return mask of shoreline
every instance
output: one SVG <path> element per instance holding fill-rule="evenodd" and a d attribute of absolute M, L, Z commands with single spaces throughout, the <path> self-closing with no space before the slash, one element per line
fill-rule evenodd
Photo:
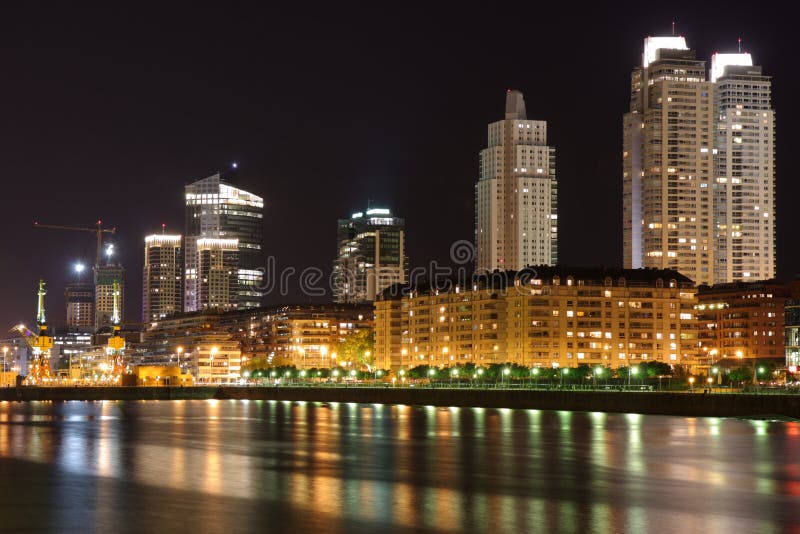
<path fill-rule="evenodd" d="M 704 417 L 762 417 L 779 416 L 800 420 L 800 395 L 656 392 L 561 390 L 416 388 L 368 387 L 272 387 L 250 386 L 132 387 L 26 387 L 0 388 L 0 401 L 22 402 L 39 401 L 76 401 L 201 400 L 217 399 L 363 403 L 368 404 L 392 404 L 449 407 L 473 407 L 554 410 Z"/>

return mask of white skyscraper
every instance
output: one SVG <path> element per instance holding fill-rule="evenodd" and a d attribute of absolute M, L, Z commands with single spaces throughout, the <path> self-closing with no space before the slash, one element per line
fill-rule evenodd
<path fill-rule="evenodd" d="M 528 120 L 523 95 L 518 91 L 507 91 L 505 119 L 488 125 L 488 147 L 480 152 L 480 178 L 476 185 L 475 201 L 476 205 L 476 267 L 478 271 L 501 269 L 518 270 L 531 265 L 555 265 L 557 261 L 557 185 L 555 173 L 555 148 L 547 145 L 547 125 L 545 121 Z"/>
<path fill-rule="evenodd" d="M 143 279 L 142 320 L 146 323 L 159 320 L 182 311 L 183 307 L 183 276 L 184 266 L 182 250 L 182 235 L 153 234 L 145 237 Z"/>
<path fill-rule="evenodd" d="M 675 269 L 699 284 L 714 283 L 714 239 L 712 205 L 714 128 L 713 101 L 714 84 L 707 81 L 705 61 L 696 59 L 694 51 L 688 49 L 684 37 L 647 37 L 644 42 L 643 64 L 632 71 L 630 111 L 623 118 L 623 260 L 625 268 L 648 268 Z"/>
<path fill-rule="evenodd" d="M 776 257 L 775 244 L 775 113 L 771 106 L 771 79 L 762 74 L 761 67 L 754 66 L 750 53 L 716 54 L 712 56 L 711 81 L 715 83 L 715 117 L 717 121 L 716 140 L 714 197 L 715 203 L 715 225 L 717 248 L 715 271 L 715 282 L 759 280 L 774 278 Z"/>
<path fill-rule="evenodd" d="M 770 100 L 770 79 L 762 75 L 760 67 L 754 67 L 749 53 L 714 54 L 708 76 L 705 61 L 697 60 L 683 37 L 646 37 L 644 45 L 643 64 L 632 72 L 630 112 L 624 115 L 623 142 L 623 261 L 626 268 L 669 268 L 677 270 L 699 285 L 772 278 L 775 274 L 774 115 Z"/>

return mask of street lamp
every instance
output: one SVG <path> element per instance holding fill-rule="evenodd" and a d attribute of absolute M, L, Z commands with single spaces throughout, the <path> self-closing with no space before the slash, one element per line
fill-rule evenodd
<path fill-rule="evenodd" d="M 601 376 L 603 371 L 602 367 L 596 367 L 594 371 L 593 376 L 595 387 L 596 389 L 597 385 L 597 379 Z"/>
<path fill-rule="evenodd" d="M 690 387 L 690 391 L 693 392 L 693 385 L 695 381 L 695 378 L 693 377 L 689 377 L 688 382 L 689 380 Z"/>
<path fill-rule="evenodd" d="M 629 382 L 629 387 L 631 384 L 631 375 L 637 375 L 638 373 L 638 366 L 634 367 L 630 367 L 629 370 L 628 376 Z"/>
<path fill-rule="evenodd" d="M 532 370 L 532 374 L 534 377 L 534 385 L 537 386 L 538 386 L 538 379 L 539 369 L 538 367 L 534 367 Z"/>
<path fill-rule="evenodd" d="M 562 372 L 558 374 L 560 374 L 560 384 L 563 389 L 563 384 L 564 376 L 566 376 L 568 374 L 569 370 L 569 368 L 563 368 Z"/>
<path fill-rule="evenodd" d="M 504 386 L 505 381 L 505 377 L 509 375 L 510 373 L 510 368 L 506 367 L 505 367 L 502 372 L 503 377 L 502 378 L 502 382 Z"/>

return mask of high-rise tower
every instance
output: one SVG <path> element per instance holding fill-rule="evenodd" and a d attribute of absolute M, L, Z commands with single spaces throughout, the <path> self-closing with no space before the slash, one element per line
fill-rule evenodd
<path fill-rule="evenodd" d="M 547 144 L 547 125 L 546 121 L 528 120 L 523 95 L 518 90 L 508 90 L 506 97 L 505 119 L 488 125 L 488 147 L 480 152 L 480 176 L 475 189 L 475 217 L 476 269 L 482 271 L 501 269 L 518 270 L 530 265 L 555 265 L 557 261 L 557 188 L 555 165 L 555 148 Z"/>
<path fill-rule="evenodd" d="M 262 252 L 263 198 L 234 186 L 224 177 L 219 173 L 186 185 L 185 190 L 186 214 L 185 251 L 185 312 L 201 309 L 198 272 L 198 239 L 238 240 L 236 298 L 230 303 L 232 307 L 243 308 L 259 307 L 262 295 L 263 271 L 264 261 Z M 230 254 L 226 254 L 226 261 L 230 261 Z"/>
<path fill-rule="evenodd" d="M 405 220 L 394 216 L 388 208 L 372 208 L 362 212 L 357 212 L 348 219 L 339 219 L 337 237 L 338 241 L 337 258 L 334 264 L 334 298 L 336 302 L 360 303 L 375 300 L 376 295 L 393 283 L 405 283 L 407 278 L 408 262 L 405 253 Z"/>
<path fill-rule="evenodd" d="M 183 307 L 183 274 L 184 266 L 182 250 L 182 239 L 180 235 L 155 234 L 145 237 L 145 248 L 144 252 L 142 318 L 143 322 L 149 323 L 182 311 Z"/>
<path fill-rule="evenodd" d="M 761 67 L 754 66 L 750 53 L 735 53 L 716 53 L 712 56 L 711 81 L 715 83 L 714 114 L 717 123 L 714 161 L 715 165 L 714 202 L 716 243 L 715 282 L 733 282 L 771 279 L 775 277 L 776 252 L 775 247 L 775 114 L 771 104 L 771 78 L 763 75 Z"/>
<path fill-rule="evenodd" d="M 696 59 L 694 51 L 689 50 L 683 37 L 649 37 L 644 40 L 643 64 L 632 71 L 630 111 L 625 114 L 623 122 L 623 259 L 625 268 L 649 267 L 675 269 L 699 284 L 714 283 L 714 224 L 712 211 L 713 153 L 715 124 L 713 108 L 714 84 L 706 80 L 706 62 Z"/>

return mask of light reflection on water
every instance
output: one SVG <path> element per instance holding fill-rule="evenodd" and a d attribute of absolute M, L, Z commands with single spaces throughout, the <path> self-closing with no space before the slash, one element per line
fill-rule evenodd
<path fill-rule="evenodd" d="M 526 410 L 392 406 L 371 404 L 256 401 L 0 403 L 0 529 L 19 530 L 25 528 L 82 532 L 89 528 L 102 531 L 255 531 L 268 530 L 336 532 L 413 531 L 522 532 L 533 531 L 598 532 L 782 530 L 800 520 L 800 427 L 797 423 Z"/>

